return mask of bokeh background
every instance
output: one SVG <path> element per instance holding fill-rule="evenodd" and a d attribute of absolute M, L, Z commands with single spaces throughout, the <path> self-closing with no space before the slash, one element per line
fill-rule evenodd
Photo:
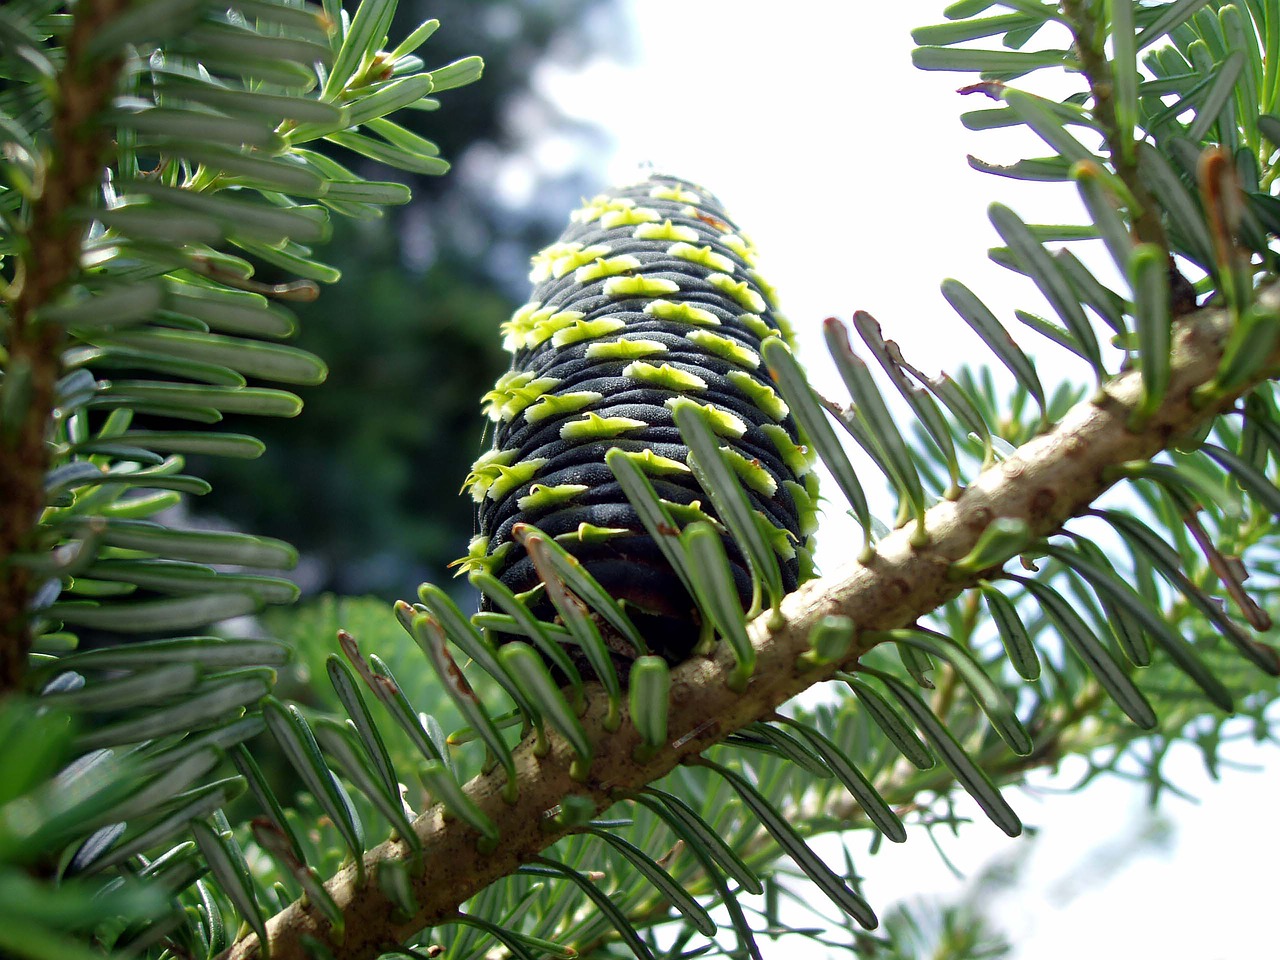
<path fill-rule="evenodd" d="M 480 396 L 506 364 L 497 327 L 527 295 L 528 256 L 554 238 L 579 200 L 652 167 L 703 183 L 717 193 L 761 249 L 762 263 L 800 334 L 802 353 L 820 387 L 833 379 L 815 335 L 822 318 L 869 309 L 916 364 L 930 371 L 983 360 L 980 343 L 950 317 L 937 285 L 946 275 L 961 278 L 1003 317 L 1033 301 L 1030 285 L 988 262 L 984 251 L 996 241 L 984 211 L 996 197 L 1033 222 L 1079 222 L 1078 205 L 1070 188 L 999 180 L 972 171 L 965 154 L 1005 163 L 1038 150 L 1015 132 L 965 132 L 957 76 L 912 70 L 910 28 L 942 19 L 943 2 L 856 4 L 843 0 L 679 0 L 402 0 L 393 37 L 434 16 L 443 24 L 424 50 L 431 65 L 478 53 L 488 64 L 481 82 L 446 94 L 439 111 L 409 117 L 455 166 L 444 179 L 399 175 L 413 186 L 414 202 L 375 221 L 339 222 L 324 256 L 343 271 L 343 282 L 300 310 L 302 346 L 324 357 L 332 372 L 323 388 L 303 392 L 307 407 L 296 422 L 245 424 L 269 444 L 258 462 L 201 465 L 215 489 L 199 506 L 208 520 L 235 515 L 251 530 L 288 539 L 304 552 L 297 575 L 306 593 L 410 597 L 421 580 L 445 581 L 472 532 L 471 502 L 457 492 L 481 444 Z M 1010 798 L 1033 831 L 1010 842 L 978 816 L 953 837 L 914 833 L 906 845 L 859 859 L 869 899 L 880 909 L 925 897 L 957 906 L 959 922 L 983 923 L 1010 943 L 1015 958 L 1159 956 L 1164 960 L 1221 960 L 1269 955 L 1280 827 L 1268 811 L 1280 786 L 1274 746 L 1243 743 L 1226 754 L 1260 769 L 1205 771 L 1193 750 L 1176 751 L 1164 767 L 1176 790 L 1165 792 L 1158 816 L 1146 811 L 1151 783 L 1103 777 L 1080 792 L 1070 789 L 1089 769 L 1083 762 L 1043 776 Z M 829 570 L 843 562 L 849 528 L 834 506 L 819 537 L 819 564 Z M 1081 370 L 1044 350 L 1042 379 L 1084 378 Z M 927 908 L 919 909 L 921 958 L 938 939 Z M 1074 88 L 1069 78 L 1046 77 L 1036 88 L 1061 96 Z"/>

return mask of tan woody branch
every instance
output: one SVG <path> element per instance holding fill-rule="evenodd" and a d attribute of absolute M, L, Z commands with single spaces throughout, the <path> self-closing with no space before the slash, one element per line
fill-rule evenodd
<path fill-rule="evenodd" d="M 673 670 L 669 722 L 672 741 L 644 764 L 632 759 L 640 738 L 628 722 L 612 734 L 604 731 L 605 697 L 595 688 L 583 723 L 596 749 L 586 783 L 570 778 L 571 749 L 553 733 L 550 753 L 537 758 L 528 740 L 515 751 L 520 791 L 514 804 L 502 800 L 505 777 L 501 770 L 475 778 L 465 788 L 471 798 L 499 827 L 502 839 L 494 852 L 480 852 L 477 833 L 458 818 L 446 818 L 438 805 L 413 823 L 425 853 L 412 872 L 416 911 L 407 919 L 379 888 L 379 864 L 411 857 L 404 842 L 390 841 L 365 854 L 362 875 L 349 865 L 326 884 L 345 919 L 345 938 L 335 943 L 321 911 L 297 901 L 269 921 L 270 954 L 278 960 L 306 957 L 304 938 L 321 940 L 339 960 L 367 960 L 424 929 L 456 917 L 459 905 L 551 845 L 566 833 L 548 815 L 569 794 L 589 798 L 598 811 L 609 807 L 619 795 L 643 787 L 745 725 L 769 716 L 779 705 L 834 673 L 834 667 L 802 670 L 796 661 L 808 649 L 809 629 L 830 613 L 848 615 L 863 633 L 907 626 L 972 585 L 976 578 L 952 579 L 952 562 L 967 555 L 995 518 L 1024 520 L 1033 537 L 1044 537 L 1087 508 L 1107 487 L 1106 467 L 1128 461 L 1148 459 L 1231 405 L 1254 384 L 1246 384 L 1198 409 L 1191 401 L 1194 390 L 1214 380 L 1232 322 L 1223 310 L 1203 309 L 1179 321 L 1172 360 L 1172 380 L 1165 401 L 1139 432 L 1129 429 L 1130 414 L 1141 396 L 1140 376 L 1134 371 L 1114 379 L 1098 397 L 1075 406 L 1054 429 L 1024 444 L 1015 454 L 979 475 L 956 501 L 939 503 L 927 512 L 928 545 L 913 548 L 914 524 L 883 539 L 868 565 L 853 563 L 836 574 L 807 583 L 782 602 L 783 626 L 771 630 L 764 615 L 749 625 L 759 664 L 745 693 L 733 693 L 726 682 L 736 663 L 725 644 L 710 658 L 693 659 Z M 236 960 L 259 956 L 258 938 L 250 934 L 225 955 Z M 1280 311 L 1280 289 L 1270 288 L 1261 295 L 1265 306 Z M 1260 368 L 1258 380 L 1280 364 L 1279 350 Z M 854 646 L 859 656 L 870 647 L 865 638 Z"/>
<path fill-rule="evenodd" d="M 45 499 L 44 476 L 49 460 L 46 435 L 54 407 L 64 331 L 55 324 L 41 324 L 36 313 L 60 294 L 79 271 L 82 240 L 87 224 L 72 212 L 83 204 L 102 178 L 102 160 L 110 138 L 97 118 L 114 94 L 122 63 L 120 56 L 92 58 L 87 49 L 92 38 L 129 6 L 130 0 L 83 0 L 75 5 L 72 27 L 66 43 L 66 61 L 58 77 L 50 143 L 39 172 L 38 194 L 32 202 L 30 226 L 24 237 L 17 272 L 5 295 L 9 315 L 5 388 L 24 391 L 20 416 L 0 438 L 0 559 L 29 549 Z M 35 585 L 31 572 L 17 563 L 0 564 L 0 694 L 18 687 L 25 672 L 31 640 L 26 611 Z"/>

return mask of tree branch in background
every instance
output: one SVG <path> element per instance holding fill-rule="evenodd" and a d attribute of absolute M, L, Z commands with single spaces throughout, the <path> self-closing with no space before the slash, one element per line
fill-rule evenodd
<path fill-rule="evenodd" d="M 1093 112 L 1105 132 L 1108 154 L 1117 174 L 1130 193 L 1136 208 L 1131 211 L 1136 241 L 1156 244 L 1167 253 L 1169 248 L 1159 208 L 1147 187 L 1139 177 L 1133 132 L 1133 117 L 1126 117 L 1127 123 L 1121 123 L 1117 112 L 1115 75 L 1105 49 L 1106 35 L 1090 5 L 1079 0 L 1063 0 L 1062 9 L 1071 24 L 1076 49 L 1093 101 Z M 1118 31 L 1117 36 L 1125 35 L 1123 31 Z"/>
<path fill-rule="evenodd" d="M 4 386 L 3 420 L 0 424 L 0 557 L 11 558 L 28 550 L 44 501 L 44 476 L 49 459 L 46 441 L 60 369 L 59 351 L 65 332 L 56 324 L 41 324 L 36 313 L 52 302 L 78 272 L 84 222 L 73 214 L 77 206 L 85 203 L 101 177 L 108 133 L 96 120 L 114 93 L 123 60 L 119 57 L 97 58 L 89 55 L 89 43 L 104 25 L 128 8 L 130 0 L 83 0 L 75 6 L 73 24 L 66 42 L 67 58 L 58 76 L 57 99 L 43 177 L 39 184 L 15 277 L 6 298 L 10 314 L 7 348 L 9 356 Z M 26 616 L 36 581 L 31 570 L 13 561 L 0 567 L 0 694 L 18 687 L 25 672 L 31 639 Z"/>
<path fill-rule="evenodd" d="M 413 823 L 424 850 L 416 863 L 403 842 L 392 840 L 365 854 L 362 870 L 349 865 L 326 885 L 345 921 L 345 936 L 337 943 L 321 911 L 299 900 L 269 921 L 270 955 L 278 960 L 309 957 L 306 943 L 314 937 L 339 960 L 369 960 L 426 927 L 452 922 L 461 904 L 571 831 L 552 818 L 565 797 L 577 796 L 600 810 L 691 760 L 735 730 L 770 715 L 781 704 L 836 672 L 835 665 L 806 670 L 797 661 L 809 648 L 810 629 L 831 613 L 849 616 L 860 629 L 855 656 L 839 667 L 856 670 L 856 660 L 878 641 L 875 632 L 907 626 L 999 568 L 1009 556 L 991 559 L 984 569 L 955 563 L 968 556 L 996 518 L 1024 522 L 1030 545 L 1082 512 L 1111 485 L 1106 467 L 1149 459 L 1227 408 L 1280 365 L 1280 348 L 1274 349 L 1257 376 L 1203 403 L 1203 386 L 1215 380 L 1233 322 L 1227 310 L 1204 309 L 1177 323 L 1170 385 L 1164 400 L 1140 429 L 1131 429 L 1132 415 L 1143 397 L 1140 373 L 1132 372 L 1111 381 L 1096 399 L 1076 405 L 1054 429 L 1026 443 L 1005 461 L 979 475 L 956 502 L 943 501 L 927 512 L 927 543 L 921 547 L 914 524 L 883 539 L 870 562 L 806 584 L 782 601 L 782 626 L 772 630 L 768 613 L 749 625 L 758 660 L 754 677 L 744 693 L 736 695 L 728 684 L 737 662 L 726 644 L 713 657 L 688 661 L 672 671 L 668 746 L 643 763 L 634 758 L 642 739 L 627 720 L 614 734 L 605 732 L 606 697 L 592 696 L 583 723 L 595 748 L 588 778 L 581 783 L 569 774 L 574 753 L 561 737 L 552 734 L 550 752 L 539 758 L 528 740 L 515 751 L 520 791 L 514 803 L 503 801 L 505 776 L 500 770 L 475 778 L 465 787 L 469 797 L 499 828 L 502 837 L 496 850 L 481 852 L 476 831 L 436 806 Z M 406 917 L 378 884 L 379 865 L 394 859 L 410 863 L 416 912 Z M 238 942 L 224 957 L 241 960 L 262 955 L 255 935 Z M 1270 287 L 1258 296 L 1267 309 L 1280 309 L 1280 288 Z"/>

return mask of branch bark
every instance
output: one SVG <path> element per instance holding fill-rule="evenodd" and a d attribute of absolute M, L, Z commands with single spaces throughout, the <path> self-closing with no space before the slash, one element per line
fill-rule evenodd
<path fill-rule="evenodd" d="M 35 549 L 34 539 L 44 500 L 44 475 L 50 459 L 46 436 L 52 421 L 64 331 L 56 325 L 40 323 L 37 312 L 52 301 L 78 273 L 85 223 L 74 213 L 102 178 L 102 160 L 110 138 L 97 119 L 115 91 L 123 60 L 119 57 L 88 57 L 88 44 L 109 22 L 130 6 L 130 0 L 81 0 L 75 6 L 72 27 L 66 43 L 66 61 L 58 77 L 56 103 L 39 196 L 32 202 L 30 222 L 9 300 L 11 316 L 5 389 L 26 393 L 26 397 L 6 397 L 6 405 L 23 404 L 18 421 L 0 437 L 0 695 L 21 685 L 31 641 L 27 609 L 36 584 L 28 569 L 12 561 L 15 554 Z"/>
<path fill-rule="evenodd" d="M 1205 308 L 1177 323 L 1172 379 L 1165 401 L 1140 432 L 1126 426 L 1141 395 L 1140 375 L 1133 371 L 1112 381 L 1098 397 L 1075 406 L 1053 430 L 1023 445 L 1012 457 L 980 474 L 956 501 L 939 503 L 927 512 L 928 545 L 913 548 L 914 524 L 883 539 L 869 564 L 852 564 L 835 575 L 806 583 L 782 603 L 783 627 L 771 630 L 764 615 L 749 626 L 758 657 L 757 671 L 744 694 L 734 694 L 726 683 L 736 662 L 724 644 L 711 657 L 691 660 L 673 671 L 669 725 L 674 741 L 645 764 L 632 759 L 640 737 L 627 721 L 615 733 L 604 732 L 605 698 L 595 690 L 583 722 L 596 748 L 588 782 L 578 783 L 568 775 L 573 752 L 554 734 L 550 754 L 538 758 L 527 740 L 515 752 L 521 792 L 513 804 L 501 799 L 505 776 L 499 771 L 473 779 L 465 788 L 472 800 L 500 826 L 502 842 L 492 854 L 479 852 L 475 831 L 437 806 L 420 817 L 413 826 L 426 851 L 412 878 L 417 907 L 411 918 L 402 916 L 377 883 L 380 863 L 410 857 L 405 843 L 392 840 L 365 854 L 362 878 L 350 865 L 326 883 L 345 919 L 345 939 L 335 943 L 321 911 L 298 901 L 269 921 L 270 955 L 277 960 L 304 960 L 306 938 L 317 938 L 340 960 L 369 960 L 426 927 L 451 921 L 461 904 L 565 835 L 548 816 L 566 796 L 578 794 L 603 811 L 621 796 L 663 776 L 735 730 L 763 717 L 809 686 L 829 678 L 835 669 L 801 670 L 796 661 L 807 650 L 809 629 L 827 614 L 851 616 L 862 634 L 906 626 L 974 584 L 976 577 L 957 581 L 947 576 L 952 562 L 967 555 L 994 518 L 1022 518 L 1035 536 L 1047 536 L 1090 505 L 1107 487 L 1106 466 L 1150 458 L 1228 407 L 1254 384 L 1248 384 L 1199 409 L 1191 403 L 1192 392 L 1214 379 L 1232 323 L 1225 311 Z M 228 960 L 247 960 L 261 955 L 257 937 L 249 934 L 223 955 Z M 1280 311 L 1280 286 L 1261 294 L 1266 307 Z M 1279 348 L 1260 369 L 1258 379 L 1280 369 Z M 846 668 L 870 647 L 864 638 Z"/>

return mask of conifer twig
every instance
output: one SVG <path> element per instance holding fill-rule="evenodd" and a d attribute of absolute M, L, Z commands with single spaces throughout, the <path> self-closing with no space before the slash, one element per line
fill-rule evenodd
<path fill-rule="evenodd" d="M 1124 142 L 1126 136 L 1132 145 L 1133 132 L 1120 129 L 1115 106 L 1115 78 L 1104 47 L 1106 33 L 1100 29 L 1094 12 L 1095 6 L 1080 0 L 1063 0 L 1062 9 L 1071 24 L 1082 72 L 1088 82 L 1094 113 L 1105 135 L 1109 159 L 1117 174 L 1134 199 L 1137 208 L 1132 211 L 1134 236 L 1137 242 L 1154 243 L 1167 253 L 1170 248 L 1157 204 L 1138 173 L 1138 165 Z"/>
<path fill-rule="evenodd" d="M 1143 397 L 1139 372 L 1115 378 L 1098 396 L 1075 406 L 1058 424 L 976 478 L 956 501 L 943 501 L 927 511 L 928 546 L 912 547 L 914 524 L 883 539 L 869 565 L 854 563 L 833 575 L 804 584 L 782 602 L 783 627 L 771 630 L 765 614 L 749 624 L 757 654 L 757 670 L 744 693 L 733 693 L 727 682 L 737 662 L 725 644 L 710 658 L 694 658 L 672 671 L 669 729 L 673 740 L 643 764 L 633 759 L 641 738 L 628 721 L 612 734 L 603 730 L 607 701 L 597 687 L 582 722 L 596 748 L 586 783 L 569 776 L 574 753 L 560 736 L 550 733 L 551 752 L 539 758 L 528 741 L 514 751 L 521 789 L 514 804 L 503 801 L 505 776 L 500 770 L 474 778 L 465 788 L 471 800 L 500 827 L 501 841 L 496 851 L 480 852 L 475 830 L 435 806 L 413 824 L 424 852 L 412 880 L 416 909 L 407 918 L 379 887 L 378 866 L 385 860 L 412 861 L 405 843 L 391 840 L 365 854 L 362 872 L 349 865 L 325 885 L 345 918 L 345 936 L 335 943 L 320 909 L 296 901 L 269 921 L 270 955 L 277 960 L 304 960 L 312 937 L 340 960 L 369 960 L 427 927 L 452 921 L 460 904 L 539 853 L 567 832 L 548 818 L 565 797 L 577 794 L 604 811 L 619 797 L 661 777 L 746 724 L 770 715 L 779 705 L 866 653 L 867 643 L 856 644 L 849 663 L 804 671 L 796 661 L 808 648 L 809 629 L 829 614 L 846 614 L 864 634 L 906 626 L 973 585 L 987 570 L 956 579 L 948 575 L 954 561 L 966 556 L 995 518 L 1024 520 L 1033 539 L 1054 534 L 1066 520 L 1084 511 L 1108 486 L 1106 466 L 1150 458 L 1227 407 L 1280 366 L 1279 346 L 1251 380 L 1199 407 L 1192 400 L 1197 387 L 1215 380 L 1232 320 L 1227 310 L 1205 308 L 1177 323 L 1170 384 L 1165 399 L 1140 430 L 1129 429 L 1130 414 Z M 261 956 L 257 937 L 249 934 L 223 955 L 224 960 L 246 960 Z M 1263 305 L 1280 310 L 1280 286 L 1258 292 Z"/>
<path fill-rule="evenodd" d="M 77 274 L 85 224 L 74 215 L 75 207 L 83 205 L 102 177 L 102 159 L 109 142 L 107 129 L 96 122 L 115 90 L 123 61 L 120 56 L 90 57 L 87 47 L 104 26 L 128 8 L 131 0 L 82 0 L 74 6 L 73 22 L 66 43 L 66 61 L 58 76 L 50 142 L 44 154 L 44 169 L 39 172 L 38 187 L 10 295 L 6 389 L 24 392 L 26 397 L 7 398 L 9 404 L 20 404 L 20 415 L 0 442 L 0 558 L 32 550 L 32 539 L 44 501 L 44 476 L 49 460 L 46 436 L 55 403 L 55 386 L 60 373 L 60 350 L 65 336 L 60 326 L 39 322 L 37 311 L 51 303 Z M 31 641 L 27 612 L 35 584 L 31 571 L 12 561 L 0 567 L 0 694 L 18 687 L 24 674 Z"/>

